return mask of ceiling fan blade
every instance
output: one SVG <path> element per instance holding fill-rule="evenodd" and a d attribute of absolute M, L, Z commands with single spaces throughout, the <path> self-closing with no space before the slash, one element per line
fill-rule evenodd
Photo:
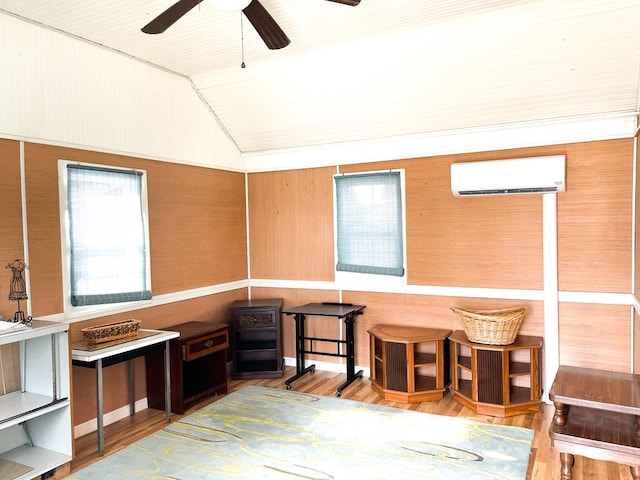
<path fill-rule="evenodd" d="M 290 40 L 273 18 L 258 0 L 252 0 L 250 4 L 243 9 L 243 13 L 250 22 L 269 49 L 280 49 L 285 47 L 290 44 Z"/>
<path fill-rule="evenodd" d="M 338 3 L 350 6 L 358 6 L 361 0 L 329 0 L 327 1 L 331 1 L 335 3 Z"/>
<path fill-rule="evenodd" d="M 143 33 L 152 34 L 157 34 L 162 33 L 166 30 L 189 11 L 196 6 L 201 3 L 202 0 L 180 0 L 163 12 L 141 29 Z"/>

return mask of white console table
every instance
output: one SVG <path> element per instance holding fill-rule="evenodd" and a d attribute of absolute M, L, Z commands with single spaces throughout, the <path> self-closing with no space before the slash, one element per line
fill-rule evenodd
<path fill-rule="evenodd" d="M 165 402 L 166 422 L 170 422 L 171 413 L 170 370 L 170 340 L 179 337 L 179 332 L 157 330 L 139 329 L 137 337 L 109 342 L 103 345 L 89 345 L 85 342 L 76 342 L 72 344 L 72 355 L 73 365 L 82 367 L 95 368 L 96 372 L 96 387 L 98 454 L 102 456 L 104 452 L 103 411 L 103 368 L 124 361 L 129 361 L 129 389 L 130 411 L 131 416 L 135 413 L 134 369 L 132 363 L 134 358 L 146 355 L 149 351 L 164 347 L 165 357 Z"/>

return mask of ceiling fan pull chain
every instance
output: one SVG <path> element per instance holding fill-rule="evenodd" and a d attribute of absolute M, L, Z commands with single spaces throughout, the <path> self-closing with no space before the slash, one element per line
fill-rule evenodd
<path fill-rule="evenodd" d="M 244 60 L 244 45 L 243 24 L 243 14 L 244 13 L 240 12 L 240 21 L 241 41 L 241 56 L 242 60 L 241 67 L 243 70 L 246 66 Z"/>

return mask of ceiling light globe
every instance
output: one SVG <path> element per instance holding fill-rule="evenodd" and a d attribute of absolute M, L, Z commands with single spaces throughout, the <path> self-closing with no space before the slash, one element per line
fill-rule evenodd
<path fill-rule="evenodd" d="M 212 5 L 217 9 L 225 11 L 241 11 L 250 4 L 252 0 L 210 0 Z"/>

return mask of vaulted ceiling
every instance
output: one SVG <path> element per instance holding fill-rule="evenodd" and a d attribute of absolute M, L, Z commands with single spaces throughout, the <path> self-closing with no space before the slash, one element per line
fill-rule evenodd
<path fill-rule="evenodd" d="M 219 11 L 207 0 L 197 5 L 161 35 L 146 35 L 140 29 L 177 0 L 0 0 L 0 14 L 10 14 L 118 52 L 186 77 L 242 152 L 258 152 L 526 122 L 539 122 L 560 118 L 616 115 L 637 112 L 640 77 L 640 2 L 633 0 L 363 0 L 355 7 L 324 0 L 260 0 L 292 42 L 281 50 L 269 50 L 248 21 L 238 12 Z"/>

